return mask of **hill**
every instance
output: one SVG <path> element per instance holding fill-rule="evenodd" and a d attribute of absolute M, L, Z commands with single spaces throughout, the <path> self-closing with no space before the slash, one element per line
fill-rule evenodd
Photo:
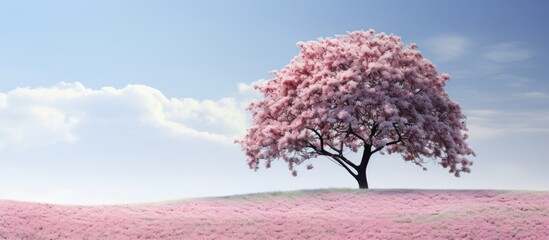
<path fill-rule="evenodd" d="M 549 239 L 549 192 L 469 190 L 450 191 L 446 190 L 367 190 L 327 189 L 290 192 L 276 192 L 225 197 L 193 199 L 159 203 L 100 206 L 69 206 L 9 201 L 0 201 L 0 239 L 146 239 Z"/>

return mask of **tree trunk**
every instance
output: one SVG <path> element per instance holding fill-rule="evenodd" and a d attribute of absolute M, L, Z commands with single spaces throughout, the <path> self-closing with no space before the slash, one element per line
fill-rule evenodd
<path fill-rule="evenodd" d="M 368 184 L 366 174 L 365 168 L 363 171 L 359 171 L 357 176 L 356 179 L 358 183 L 360 189 L 368 189 Z"/>
<path fill-rule="evenodd" d="M 357 171 L 356 179 L 358 183 L 360 189 L 369 189 L 367 180 L 366 171 L 370 158 L 372 154 L 371 150 L 371 146 L 365 146 L 363 154 L 360 165 L 358 166 Z"/>

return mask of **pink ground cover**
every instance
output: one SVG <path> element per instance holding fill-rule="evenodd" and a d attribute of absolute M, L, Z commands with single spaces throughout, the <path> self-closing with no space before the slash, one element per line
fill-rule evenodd
<path fill-rule="evenodd" d="M 0 239 L 183 239 L 549 239 L 549 192 L 491 191 L 478 190 L 462 191 L 418 190 L 356 190 L 331 189 L 307 191 L 257 194 L 227 197 L 195 199 L 162 203 L 101 206 L 68 206 L 8 201 L 0 201 Z"/>

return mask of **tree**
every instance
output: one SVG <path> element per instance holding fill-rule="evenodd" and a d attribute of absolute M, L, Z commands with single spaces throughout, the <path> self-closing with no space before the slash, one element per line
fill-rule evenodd
<path fill-rule="evenodd" d="M 265 96 L 263 100 L 252 102 L 247 109 L 253 114 L 253 124 L 243 139 L 237 140 L 247 156 L 247 162 L 250 168 L 257 170 L 262 159 L 268 169 L 274 159 L 281 159 L 285 161 L 293 175 L 297 175 L 294 167 L 310 159 L 320 156 L 326 156 L 342 167 L 356 179 L 360 188 L 368 188 L 366 170 L 371 156 L 376 153 L 400 154 L 405 161 L 411 161 L 422 168 L 429 158 L 446 168 L 458 178 L 463 171 L 469 173 L 472 163 L 466 157 L 475 153 L 465 142 L 467 138 L 465 120 L 459 105 L 451 100 L 443 88 L 450 75 L 437 73 L 436 67 L 417 50 L 415 44 L 404 46 L 400 37 L 368 30 L 352 32 L 345 35 L 297 44 L 300 49 L 299 54 L 280 71 L 273 71 L 274 77 L 263 84 L 254 87 Z M 345 156 L 350 151 L 355 152 L 362 151 L 360 162 L 352 161 Z M 313 168 L 309 163 L 307 169 Z"/>

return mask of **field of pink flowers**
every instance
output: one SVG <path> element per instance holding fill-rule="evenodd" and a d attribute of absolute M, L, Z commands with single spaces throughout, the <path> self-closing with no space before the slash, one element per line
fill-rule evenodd
<path fill-rule="evenodd" d="M 227 197 L 195 199 L 162 203 L 103 206 L 68 206 L 7 201 L 0 201 L 0 239 L 164 239 L 549 239 L 549 192 L 541 192 L 465 190 L 460 191 L 420 190 L 360 190 L 328 189 L 293 192 L 284 192 L 244 195 Z"/>

